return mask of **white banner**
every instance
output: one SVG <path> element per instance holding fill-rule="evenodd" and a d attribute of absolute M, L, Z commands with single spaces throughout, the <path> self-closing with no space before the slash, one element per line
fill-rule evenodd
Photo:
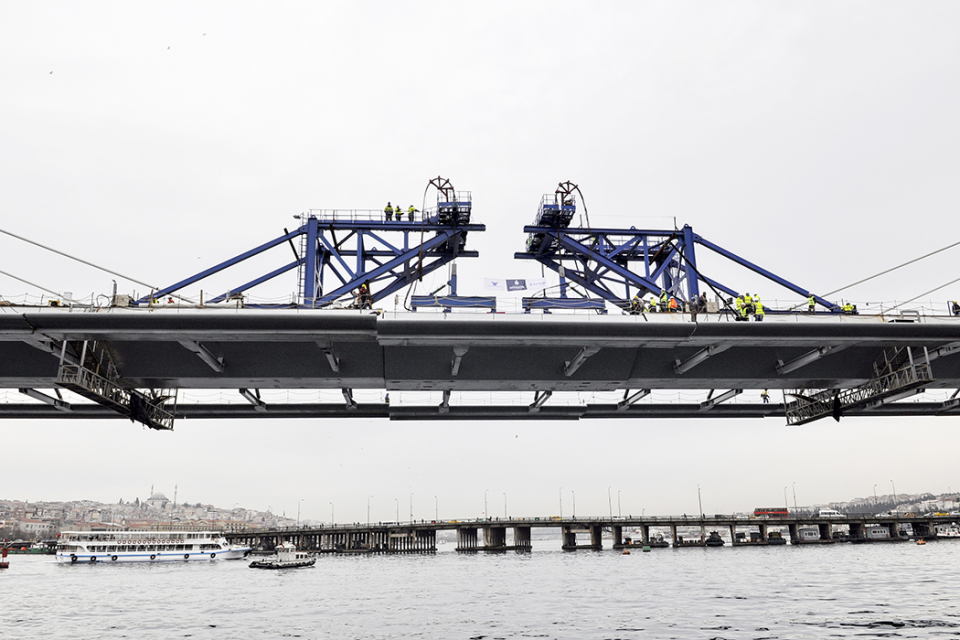
<path fill-rule="evenodd" d="M 494 291 L 527 291 L 534 292 L 544 290 L 547 286 L 547 279 L 543 277 L 538 278 L 516 279 L 506 279 L 484 278 L 484 289 Z"/>
<path fill-rule="evenodd" d="M 484 289 L 494 291 L 506 291 L 506 281 L 501 279 L 496 279 L 484 278 Z"/>
<path fill-rule="evenodd" d="M 547 288 L 547 279 L 544 277 L 540 277 L 538 278 L 528 278 L 526 282 L 527 282 L 527 287 L 529 291 L 534 292 L 540 291 Z"/>

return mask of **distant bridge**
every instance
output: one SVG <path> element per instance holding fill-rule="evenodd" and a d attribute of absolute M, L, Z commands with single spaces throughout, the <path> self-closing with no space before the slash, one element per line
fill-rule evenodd
<path fill-rule="evenodd" d="M 552 517 L 400 522 L 361 524 L 342 524 L 320 527 L 232 532 L 225 534 L 230 541 L 268 552 L 283 542 L 292 542 L 302 549 L 332 553 L 403 553 L 436 551 L 437 531 L 457 531 L 457 552 L 477 552 L 528 551 L 533 549 L 532 534 L 533 529 L 560 529 L 565 550 L 589 549 L 602 550 L 604 534 L 610 532 L 613 549 L 672 546 L 681 548 L 715 546 L 708 543 L 707 533 L 719 532 L 711 539 L 736 546 L 772 546 L 789 542 L 793 544 L 821 544 L 841 542 L 886 542 L 937 539 L 937 526 L 953 526 L 958 520 L 956 515 L 934 516 L 899 515 L 885 516 L 862 514 L 836 517 L 800 516 L 760 518 L 728 515 L 696 516 L 577 518 Z"/>

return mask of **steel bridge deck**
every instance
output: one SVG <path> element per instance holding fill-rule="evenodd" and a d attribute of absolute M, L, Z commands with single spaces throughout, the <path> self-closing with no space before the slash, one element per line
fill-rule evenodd
<path fill-rule="evenodd" d="M 960 318 L 927 317 L 915 322 L 892 322 L 873 316 L 769 316 L 765 322 L 735 322 L 720 314 L 701 314 L 695 324 L 686 314 L 615 315 L 382 313 L 354 310 L 203 308 L 106 309 L 0 307 L 0 389 L 54 389 L 60 344 L 87 340 L 106 343 L 124 385 L 130 388 L 191 389 L 374 389 L 391 391 L 544 392 L 661 389 L 847 389 L 864 383 L 874 375 L 873 364 L 886 348 L 911 346 L 917 358 L 930 357 L 934 381 L 926 387 L 960 389 Z M 559 419 L 633 417 L 753 417 L 783 415 L 783 408 L 774 404 L 659 405 L 638 403 L 618 411 L 616 405 L 552 406 L 548 403 L 532 412 L 528 406 L 453 406 L 438 412 L 437 407 L 373 405 L 268 405 L 266 409 L 240 405 L 179 405 L 178 417 L 389 417 L 393 419 Z M 0 404 L 0 417 L 107 417 L 109 410 L 75 403 L 70 413 L 49 405 Z M 930 415 L 952 410 L 956 404 L 900 402 L 843 415 Z M 197 345 L 222 362 L 221 372 L 197 355 Z"/>

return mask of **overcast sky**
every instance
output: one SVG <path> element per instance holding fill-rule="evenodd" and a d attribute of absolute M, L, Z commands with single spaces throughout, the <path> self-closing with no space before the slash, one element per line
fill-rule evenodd
<path fill-rule="evenodd" d="M 958 240 L 956 208 L 960 197 L 960 4 L 943 2 L 594 2 L 575 3 L 330 2 L 0 3 L 0 226 L 153 285 L 164 286 L 278 235 L 306 208 L 382 209 L 387 200 L 420 206 L 427 180 L 440 174 L 474 195 L 474 219 L 489 229 L 468 239 L 482 257 L 459 264 L 461 293 L 480 293 L 483 277 L 539 276 L 539 268 L 513 260 L 541 196 L 568 179 L 581 185 L 594 225 L 656 227 L 688 223 L 701 235 L 814 291 L 828 291 Z M 804 504 L 882 493 L 956 490 L 957 418 L 902 420 L 858 418 L 788 429 L 782 420 L 420 424 L 361 421 L 181 421 L 173 433 L 153 433 L 126 422 L 1 422 L 0 497 L 36 500 L 146 498 L 150 485 L 182 500 L 283 511 L 321 519 L 365 520 L 368 498 L 375 521 L 407 516 L 412 493 L 415 518 L 472 516 L 503 514 L 504 493 L 510 515 L 554 515 L 561 509 L 586 514 L 622 513 L 696 513 L 699 484 L 705 512 L 730 512 L 783 502 L 785 486 Z M 84 296 L 110 293 L 112 277 L 0 234 L 0 269 L 54 291 Z M 909 299 L 956 278 L 957 249 L 843 293 L 858 304 Z M 0 297 L 17 300 L 42 290 L 0 275 Z M 752 281 L 716 261 L 709 272 L 733 287 Z M 960 298 L 956 284 L 917 302 Z M 249 266 L 260 273 L 289 260 L 289 254 Z M 293 276 L 263 295 L 285 295 L 297 287 Z M 120 292 L 144 288 L 121 278 Z M 768 301 L 783 291 L 761 290 Z"/>

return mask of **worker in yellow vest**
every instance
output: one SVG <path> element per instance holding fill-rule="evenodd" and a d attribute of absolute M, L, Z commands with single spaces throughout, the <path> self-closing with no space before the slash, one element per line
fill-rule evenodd
<path fill-rule="evenodd" d="M 753 298 L 750 293 L 746 293 L 744 297 L 744 303 L 745 315 L 752 315 L 754 311 Z"/>
<path fill-rule="evenodd" d="M 808 313 L 815 313 L 815 307 L 816 303 L 815 296 L 811 293 L 808 297 Z"/>
<path fill-rule="evenodd" d="M 744 315 L 743 308 L 744 301 L 742 294 L 735 299 L 735 308 L 737 316 L 737 321 Z"/>
<path fill-rule="evenodd" d="M 417 211 L 413 205 L 409 206 L 408 211 L 409 221 L 412 222 L 414 221 L 414 215 Z"/>
<path fill-rule="evenodd" d="M 385 216 L 385 221 L 392 221 L 393 217 L 394 209 L 389 201 L 388 202 L 384 210 Z"/>
<path fill-rule="evenodd" d="M 756 321 L 763 321 L 765 313 L 761 300 L 759 295 L 755 295 L 753 298 L 754 312 Z"/>
<path fill-rule="evenodd" d="M 660 300 L 660 310 L 665 313 L 668 309 L 668 295 L 664 289 L 661 289 Z"/>

